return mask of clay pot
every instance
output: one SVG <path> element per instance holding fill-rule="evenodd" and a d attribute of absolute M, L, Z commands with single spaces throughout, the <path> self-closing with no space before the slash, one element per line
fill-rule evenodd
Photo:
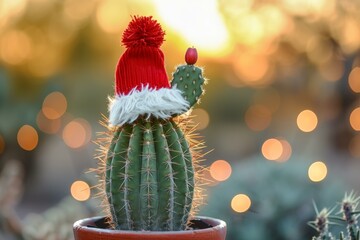
<path fill-rule="evenodd" d="M 105 223 L 105 217 L 94 217 L 76 221 L 73 227 L 75 238 L 75 240 L 120 240 L 140 240 L 138 239 L 147 240 L 217 240 L 225 240 L 226 234 L 226 224 L 224 221 L 207 217 L 196 217 L 196 220 L 192 220 L 195 230 L 177 231 L 125 231 L 108 229 Z"/>

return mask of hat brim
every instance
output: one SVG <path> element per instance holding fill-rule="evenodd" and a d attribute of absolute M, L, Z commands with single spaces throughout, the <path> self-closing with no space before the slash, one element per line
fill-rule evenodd
<path fill-rule="evenodd" d="M 113 98 L 109 97 L 109 103 L 108 107 L 109 113 L 109 123 L 114 126 L 118 126 L 127 123 L 133 123 L 138 117 L 142 115 L 148 118 L 152 116 L 162 119 L 166 119 L 172 116 L 186 112 L 189 108 L 189 102 L 185 100 L 180 90 L 175 87 L 171 88 L 152 89 L 147 85 L 138 90 L 135 87 L 128 95 L 117 95 Z"/>

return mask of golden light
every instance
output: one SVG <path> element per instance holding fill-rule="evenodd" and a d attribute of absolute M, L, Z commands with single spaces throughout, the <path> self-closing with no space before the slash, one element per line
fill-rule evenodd
<path fill-rule="evenodd" d="M 33 27 L 27 29 L 32 38 L 34 43 L 33 50 L 31 55 L 26 63 L 26 69 L 29 73 L 39 78 L 33 78 L 39 81 L 44 81 L 47 79 L 44 77 L 48 77 L 58 71 L 62 64 L 66 54 L 64 50 L 63 46 L 58 45 L 53 42 L 51 42 L 46 31 L 35 25 L 31 26 Z M 62 35 L 71 34 L 69 32 L 64 34 Z M 51 31 L 49 36 L 51 38 Z M 52 32 L 55 30 L 51 30 Z"/>
<path fill-rule="evenodd" d="M 125 16 L 130 16 L 128 12 L 126 4 L 122 1 L 114 0 L 103 0 L 105 1 L 101 1 L 97 9 L 96 14 L 96 18 L 99 25 L 105 32 L 112 33 L 116 33 L 120 31 L 121 31 L 121 26 L 126 26 L 129 20 L 128 18 L 124 17 Z"/>
<path fill-rule="evenodd" d="M 80 21 L 84 19 L 90 15 L 93 10 L 95 2 L 94 1 L 82 0 L 72 1 L 74 0 L 65 0 L 64 3 L 64 13 L 66 14 L 66 18 L 70 18 L 72 22 L 76 21 Z"/>
<path fill-rule="evenodd" d="M 235 30 L 234 28 L 235 33 L 237 36 L 237 40 L 241 43 L 246 45 L 253 46 L 259 43 L 264 38 L 265 34 L 265 26 L 261 16 L 255 13 L 247 13 L 241 15 L 234 24 L 235 24 Z"/>
<path fill-rule="evenodd" d="M 325 179 L 327 175 L 327 167 L 324 162 L 318 161 L 311 164 L 308 170 L 308 176 L 311 181 L 315 182 L 319 182 Z"/>
<path fill-rule="evenodd" d="M 0 154 L 2 154 L 4 152 L 5 148 L 5 142 L 4 138 L 0 135 Z"/>
<path fill-rule="evenodd" d="M 272 138 L 265 141 L 262 146 L 261 151 L 264 157 L 269 160 L 277 160 L 282 156 L 283 152 L 283 144 L 278 139 Z"/>
<path fill-rule="evenodd" d="M 352 91 L 354 91 L 356 93 L 360 93 L 360 67 L 356 67 L 351 70 L 351 71 L 348 78 L 348 83 Z"/>
<path fill-rule="evenodd" d="M 318 119 L 316 114 L 313 111 L 309 110 L 303 110 L 297 117 L 297 125 L 300 130 L 304 132 L 309 132 L 313 131 L 316 127 L 318 123 Z"/>
<path fill-rule="evenodd" d="M 26 7 L 27 1 L 25 0 L 3 0 L 1 1 L 0 2 L 0 29 L 4 27 L 9 21 L 17 19 L 17 17 L 23 13 Z"/>
<path fill-rule="evenodd" d="M 228 179 L 231 176 L 232 170 L 231 166 L 227 161 L 223 160 L 217 160 L 211 164 L 210 169 L 210 174 L 212 178 L 218 181 L 224 181 Z"/>
<path fill-rule="evenodd" d="M 52 92 L 44 99 L 42 107 L 42 111 L 45 117 L 46 117 L 51 120 L 60 118 L 66 111 L 67 107 L 67 101 L 64 95 L 60 92 Z"/>
<path fill-rule="evenodd" d="M 181 36 L 183 36 L 190 46 L 194 46 L 204 53 L 204 54 L 215 55 L 223 54 L 229 51 L 229 35 L 223 19 L 218 10 L 217 1 L 215 0 L 199 0 L 195 1 L 191 0 L 173 1 L 154 0 L 153 2 L 158 13 L 162 19 L 163 24 L 172 28 Z"/>
<path fill-rule="evenodd" d="M 243 194 L 239 194 L 235 196 L 234 196 L 231 201 L 231 207 L 235 212 L 242 213 L 246 212 L 251 206 L 251 200 L 247 195 Z"/>
<path fill-rule="evenodd" d="M 193 116 L 193 120 L 196 125 L 197 123 L 197 127 L 195 127 L 199 130 L 205 129 L 208 125 L 210 121 L 210 119 L 209 115 L 207 111 L 201 108 L 197 108 L 193 110 L 191 114 Z"/>
<path fill-rule="evenodd" d="M 264 84 L 264 81 L 262 81 L 268 71 L 269 67 L 268 59 L 264 56 L 257 55 L 257 56 L 250 54 L 245 54 L 243 53 L 238 56 L 234 62 L 234 69 L 236 74 L 239 78 L 239 79 L 244 81 L 245 84 L 252 85 L 259 85 Z"/>
<path fill-rule="evenodd" d="M 27 34 L 21 31 L 15 30 L 11 30 L 11 31 L 3 33 L 2 32 L 2 36 L 0 44 L 0 55 L 2 59 L 6 62 L 10 64 L 16 65 L 21 63 L 28 58 L 31 53 L 32 49 L 32 44 L 30 39 L 27 35 Z"/>
<path fill-rule="evenodd" d="M 38 116 L 37 114 L 36 122 L 40 130 L 44 132 L 49 134 L 53 134 L 58 132 L 61 126 L 61 122 L 60 118 L 52 120 L 45 117 L 42 111 L 39 111 Z"/>
<path fill-rule="evenodd" d="M 327 62 L 331 59 L 333 53 L 332 50 L 332 43 L 324 37 L 312 36 L 307 42 L 306 49 L 309 60 L 315 63 L 316 64 L 323 64 Z"/>
<path fill-rule="evenodd" d="M 29 151 L 33 151 L 31 150 L 35 149 L 38 144 L 38 134 L 37 132 L 32 126 L 28 125 L 23 125 L 19 130 L 17 134 L 17 139 L 19 146 L 23 149 Z"/>
<path fill-rule="evenodd" d="M 266 33 L 265 37 L 266 36 L 272 38 L 270 37 L 276 36 L 282 33 L 285 29 L 290 27 L 289 26 L 287 16 L 280 8 L 273 5 L 268 4 L 264 4 L 258 11 L 264 25 L 264 29 Z"/>
<path fill-rule="evenodd" d="M 281 142 L 283 150 L 281 156 L 275 161 L 282 162 L 286 162 L 291 157 L 292 153 L 292 148 L 289 142 L 283 139 L 278 140 Z"/>
<path fill-rule="evenodd" d="M 261 131 L 265 129 L 269 126 L 271 122 L 272 116 L 270 109 L 262 105 L 257 104 L 249 107 L 245 114 L 245 121 L 247 125 L 251 130 L 256 131 Z"/>
<path fill-rule="evenodd" d="M 285 9 L 295 15 L 305 16 L 309 15 L 314 16 L 318 16 L 322 14 L 323 14 L 324 10 L 329 11 L 327 5 L 331 5 L 330 3 L 333 1 L 319 0 L 315 1 L 311 0 L 303 0 L 299 1 L 295 0 L 283 0 L 282 2 Z"/>
<path fill-rule="evenodd" d="M 349 151 L 352 156 L 358 158 L 360 157 L 360 135 L 355 135 L 357 136 L 354 136 L 351 140 L 349 144 Z"/>
<path fill-rule="evenodd" d="M 360 107 L 358 107 L 356 108 L 352 111 L 350 115 L 350 119 L 349 119 L 351 127 L 356 131 L 360 131 Z"/>
<path fill-rule="evenodd" d="M 341 32 L 342 42 L 342 48 L 345 53 L 350 54 L 354 52 L 359 48 L 360 44 L 360 31 L 358 27 L 359 23 L 358 25 L 358 21 L 350 17 L 347 17 L 343 22 Z"/>
<path fill-rule="evenodd" d="M 78 201 L 85 201 L 89 199 L 91 194 L 89 185 L 86 182 L 82 181 L 77 181 L 73 182 L 70 188 L 70 191 L 73 198 Z"/>
<path fill-rule="evenodd" d="M 330 62 L 320 66 L 319 68 L 319 72 L 322 77 L 326 80 L 332 82 L 340 80 L 344 73 L 344 64 L 340 61 L 330 61 Z"/>
<path fill-rule="evenodd" d="M 86 144 L 91 140 L 91 128 L 89 124 L 86 120 L 82 119 L 75 119 L 67 124 L 63 130 L 62 136 L 65 143 L 65 144 L 71 148 L 78 148 L 82 147 Z"/>

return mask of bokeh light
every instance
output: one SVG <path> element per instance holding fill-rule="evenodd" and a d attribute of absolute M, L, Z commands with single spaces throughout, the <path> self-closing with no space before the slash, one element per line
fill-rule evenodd
<path fill-rule="evenodd" d="M 300 130 L 304 132 L 309 132 L 313 131 L 316 127 L 318 123 L 318 119 L 316 114 L 313 111 L 309 110 L 305 110 L 301 112 L 300 112 L 298 116 L 297 117 L 297 125 Z"/>
<path fill-rule="evenodd" d="M 42 107 L 42 111 L 45 117 L 49 119 L 57 119 L 61 117 L 66 111 L 67 107 L 67 101 L 65 97 L 62 93 L 58 92 L 52 92 L 44 99 Z"/>
<path fill-rule="evenodd" d="M 82 181 L 76 181 L 74 182 L 73 182 L 70 188 L 71 195 L 75 200 L 80 201 L 85 201 L 89 199 L 91 194 L 90 188 L 88 184 L 86 182 Z"/>
<path fill-rule="evenodd" d="M 360 131 L 360 107 L 355 108 L 352 112 L 351 112 L 349 120 L 350 122 L 351 127 L 356 131 Z"/>
<path fill-rule="evenodd" d="M 31 53 L 32 49 L 32 44 L 30 39 L 26 33 L 22 31 L 15 30 L 11 30 L 11 31 L 3 33 L 2 32 L 2 37 L 0 43 L 0 55 L 3 60 L 9 64 L 11 64 L 16 65 L 21 63 L 28 58 Z"/>
<path fill-rule="evenodd" d="M 54 134 L 58 132 L 61 126 L 61 122 L 60 118 L 54 119 L 52 120 L 44 116 L 43 111 L 39 111 L 36 120 L 37 125 L 41 131 L 42 131 L 49 134 Z"/>
<path fill-rule="evenodd" d="M 78 148 L 82 147 L 88 143 L 91 139 L 91 128 L 89 124 L 86 120 L 78 118 L 70 122 L 64 127 L 62 135 L 64 140 L 65 144 L 71 148 Z"/>
<path fill-rule="evenodd" d="M 218 160 L 214 162 L 213 162 L 210 167 L 210 174 L 212 178 L 218 181 L 224 181 L 228 179 L 231 176 L 232 170 L 231 166 L 227 161 L 223 160 Z"/>
<path fill-rule="evenodd" d="M 193 110 L 191 115 L 193 116 L 193 120 L 195 124 L 197 124 L 196 128 L 199 130 L 205 129 L 208 125 L 210 121 L 210 119 L 209 115 L 207 111 L 201 108 L 197 108 Z"/>
<path fill-rule="evenodd" d="M 342 47 L 344 52 L 347 53 L 351 53 L 355 51 L 359 48 L 360 42 L 360 31 L 358 27 L 358 23 L 355 19 L 349 18 L 345 18 L 343 22 L 343 26 L 341 30 L 342 35 L 343 33 L 343 38 Z"/>
<path fill-rule="evenodd" d="M 27 1 L 21 0 L 3 0 L 1 1 L 0 2 L 0 28 L 5 26 L 8 22 L 12 22 L 11 20 L 15 19 L 24 12 L 25 9 L 27 4 Z"/>
<path fill-rule="evenodd" d="M 282 152 L 281 156 L 277 159 L 276 160 L 276 161 L 281 162 L 286 162 L 291 157 L 292 153 L 292 148 L 289 142 L 284 139 L 280 139 L 279 141 L 281 142 L 282 146 Z"/>
<path fill-rule="evenodd" d="M 272 138 L 265 141 L 262 146 L 261 151 L 264 157 L 269 160 L 277 160 L 282 156 L 283 152 L 283 144 L 278 139 Z"/>
<path fill-rule="evenodd" d="M 261 131 L 265 129 L 270 125 L 272 116 L 270 109 L 262 105 L 256 104 L 258 105 L 253 105 L 249 107 L 245 114 L 245 121 L 247 125 L 251 130 L 256 131 Z"/>
<path fill-rule="evenodd" d="M 234 196 L 231 201 L 231 207 L 235 212 L 242 213 L 246 212 L 251 206 L 251 199 L 245 194 L 239 194 L 235 196 Z"/>
<path fill-rule="evenodd" d="M 356 93 L 360 93 L 360 67 L 357 67 L 353 68 L 349 75 L 348 79 L 348 83 L 352 91 L 354 91 Z"/>
<path fill-rule="evenodd" d="M 244 84 L 253 86 L 262 85 L 266 82 L 262 81 L 267 79 L 264 79 L 264 78 L 269 68 L 269 64 L 267 59 L 265 56 L 248 54 L 242 53 L 237 57 L 235 62 L 234 63 L 234 70 L 238 77 Z"/>
<path fill-rule="evenodd" d="M 30 151 L 31 151 L 37 147 L 38 143 L 38 134 L 37 132 L 32 126 L 28 125 L 24 125 L 18 130 L 17 137 L 17 141 L 20 147 L 25 150 Z"/>
<path fill-rule="evenodd" d="M 2 154 L 4 152 L 5 148 L 5 142 L 4 138 L 0 135 L 0 154 Z"/>
<path fill-rule="evenodd" d="M 327 175 L 327 167 L 325 163 L 320 161 L 318 161 L 311 164 L 308 170 L 308 176 L 311 181 L 315 182 L 319 182 L 325 179 Z"/>

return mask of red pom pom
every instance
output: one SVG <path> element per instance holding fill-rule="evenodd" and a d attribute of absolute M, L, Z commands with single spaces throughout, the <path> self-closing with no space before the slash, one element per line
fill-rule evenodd
<path fill-rule="evenodd" d="M 127 48 L 132 47 L 143 46 L 147 46 L 160 47 L 164 40 L 165 33 L 162 29 L 160 24 L 155 20 L 152 19 L 152 16 L 147 17 L 143 16 L 140 17 L 134 16 L 132 20 L 129 24 L 127 28 L 124 32 L 122 38 L 122 42 Z"/>

